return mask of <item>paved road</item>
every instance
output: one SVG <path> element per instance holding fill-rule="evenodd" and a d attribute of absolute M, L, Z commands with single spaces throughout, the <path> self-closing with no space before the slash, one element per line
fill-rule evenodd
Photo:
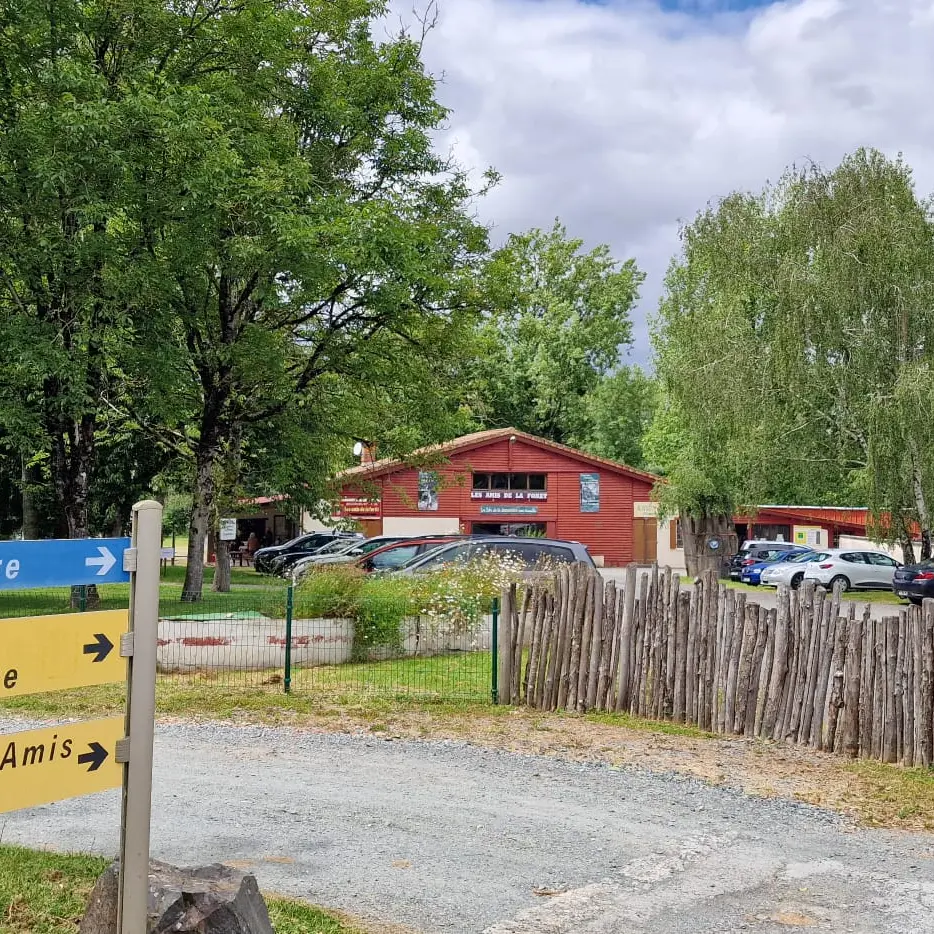
<path fill-rule="evenodd" d="M 872 602 L 872 593 L 867 593 L 864 598 L 861 594 L 860 599 L 856 600 L 857 611 L 861 614 L 866 603 L 869 603 L 872 617 L 877 619 L 898 614 L 900 608 L 908 608 L 908 603 L 899 605 L 888 603 Z M 747 599 L 767 608 L 773 608 L 777 606 L 777 591 L 771 588 L 760 587 L 755 589 L 745 590 Z M 604 568 L 599 570 L 605 578 L 619 581 L 625 578 L 626 572 L 624 568 Z M 641 570 L 639 574 L 647 574 L 648 570 Z M 849 602 L 848 601 L 844 605 L 848 611 Z"/>
<path fill-rule="evenodd" d="M 934 932 L 934 837 L 855 829 L 835 815 L 788 801 L 751 799 L 686 778 L 496 752 L 450 742 L 392 742 L 367 736 L 317 735 L 288 730 L 208 725 L 167 725 L 156 733 L 153 856 L 178 864 L 230 861 L 254 869 L 263 887 L 433 934 L 473 934 L 532 909 L 533 917 L 493 928 L 496 932 L 670 932 L 785 931 L 787 920 L 834 932 Z M 117 846 L 118 795 L 108 793 L 5 816 L 0 826 L 3 841 L 112 854 Z"/>

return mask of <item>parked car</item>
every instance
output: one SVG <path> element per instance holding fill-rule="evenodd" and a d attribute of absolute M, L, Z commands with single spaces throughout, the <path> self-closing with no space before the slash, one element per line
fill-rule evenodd
<path fill-rule="evenodd" d="M 802 546 L 791 545 L 785 542 L 745 542 L 739 553 L 731 558 L 729 573 L 732 580 L 741 580 L 743 570 L 760 562 L 777 560 L 778 556 L 797 552 L 804 552 L 810 550 Z"/>
<path fill-rule="evenodd" d="M 891 589 L 895 571 L 901 565 L 884 552 L 849 549 L 822 549 L 805 567 L 804 580 L 812 580 L 829 589 L 833 589 L 839 582 L 845 591 L 850 589 L 887 590 Z"/>
<path fill-rule="evenodd" d="M 893 576 L 892 589 L 896 595 L 913 603 L 920 604 L 924 598 L 934 598 L 934 561 L 929 560 L 921 563 L 897 568 Z"/>
<path fill-rule="evenodd" d="M 741 569 L 741 582 L 748 585 L 757 586 L 761 583 L 761 574 L 772 565 L 786 561 L 794 557 L 811 555 L 811 552 L 800 552 L 792 550 L 778 552 L 763 560 L 752 564 L 744 564 Z"/>
<path fill-rule="evenodd" d="M 418 574 L 432 572 L 454 563 L 465 563 L 484 554 L 514 554 L 530 567 L 545 558 L 567 563 L 582 563 L 595 567 L 593 560 L 585 546 L 575 542 L 537 538 L 516 538 L 496 536 L 485 538 L 473 538 L 467 541 L 459 541 L 440 546 L 422 557 L 418 557 L 397 569 L 396 574 Z"/>
<path fill-rule="evenodd" d="M 434 550 L 455 540 L 456 536 L 433 536 L 428 537 L 402 540 L 385 546 L 363 557 L 357 559 L 356 566 L 367 572 L 384 572 L 396 570 L 403 565 L 415 560 Z"/>
<path fill-rule="evenodd" d="M 767 587 L 777 587 L 781 585 L 785 585 L 797 590 L 804 578 L 805 564 L 815 559 L 817 553 L 813 551 L 797 552 L 783 560 L 766 565 L 760 573 L 760 585 Z"/>
<path fill-rule="evenodd" d="M 328 530 L 319 532 L 307 533 L 297 537 L 283 544 L 261 548 L 256 551 L 254 557 L 254 568 L 261 573 L 270 573 L 273 569 L 273 559 L 280 558 L 290 555 L 305 557 L 316 552 L 336 539 L 350 540 L 363 538 L 362 534 L 358 533 Z"/>
<path fill-rule="evenodd" d="M 344 547 L 337 550 L 322 549 L 312 555 L 282 560 L 275 569 L 280 576 L 290 577 L 301 576 L 311 567 L 334 564 L 351 564 L 361 557 L 385 546 L 401 540 L 401 536 L 375 536 L 371 538 L 353 540 L 345 543 Z"/>

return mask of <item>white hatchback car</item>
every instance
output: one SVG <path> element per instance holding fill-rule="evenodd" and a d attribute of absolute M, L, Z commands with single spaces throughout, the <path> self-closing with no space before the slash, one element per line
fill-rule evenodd
<path fill-rule="evenodd" d="M 804 567 L 804 580 L 813 580 L 822 586 L 831 590 L 838 582 L 842 583 L 843 589 L 891 590 L 892 579 L 895 571 L 900 565 L 892 558 L 883 552 L 851 549 L 830 549 L 820 551 Z"/>
<path fill-rule="evenodd" d="M 762 571 L 760 575 L 760 584 L 766 587 L 777 587 L 781 585 L 789 586 L 796 590 L 804 578 L 805 569 L 807 564 L 815 559 L 817 552 L 809 551 L 794 555 L 786 560 L 768 565 Z"/>

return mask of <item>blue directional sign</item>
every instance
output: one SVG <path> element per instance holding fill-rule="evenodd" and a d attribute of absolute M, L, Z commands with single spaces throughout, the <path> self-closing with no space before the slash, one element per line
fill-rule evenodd
<path fill-rule="evenodd" d="M 127 582 L 130 574 L 123 569 L 123 554 L 131 545 L 130 538 L 111 538 L 107 539 L 83 539 L 0 542 L 0 590 L 7 590 Z"/>

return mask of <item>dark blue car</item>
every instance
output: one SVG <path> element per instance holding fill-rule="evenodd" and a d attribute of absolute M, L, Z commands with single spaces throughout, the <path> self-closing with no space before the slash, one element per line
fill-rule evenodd
<path fill-rule="evenodd" d="M 772 564 L 787 560 L 792 557 L 808 550 L 799 546 L 785 551 L 778 551 L 771 553 L 768 558 L 742 567 L 740 579 L 742 583 L 757 586 L 761 583 L 761 574 L 764 569 Z"/>

